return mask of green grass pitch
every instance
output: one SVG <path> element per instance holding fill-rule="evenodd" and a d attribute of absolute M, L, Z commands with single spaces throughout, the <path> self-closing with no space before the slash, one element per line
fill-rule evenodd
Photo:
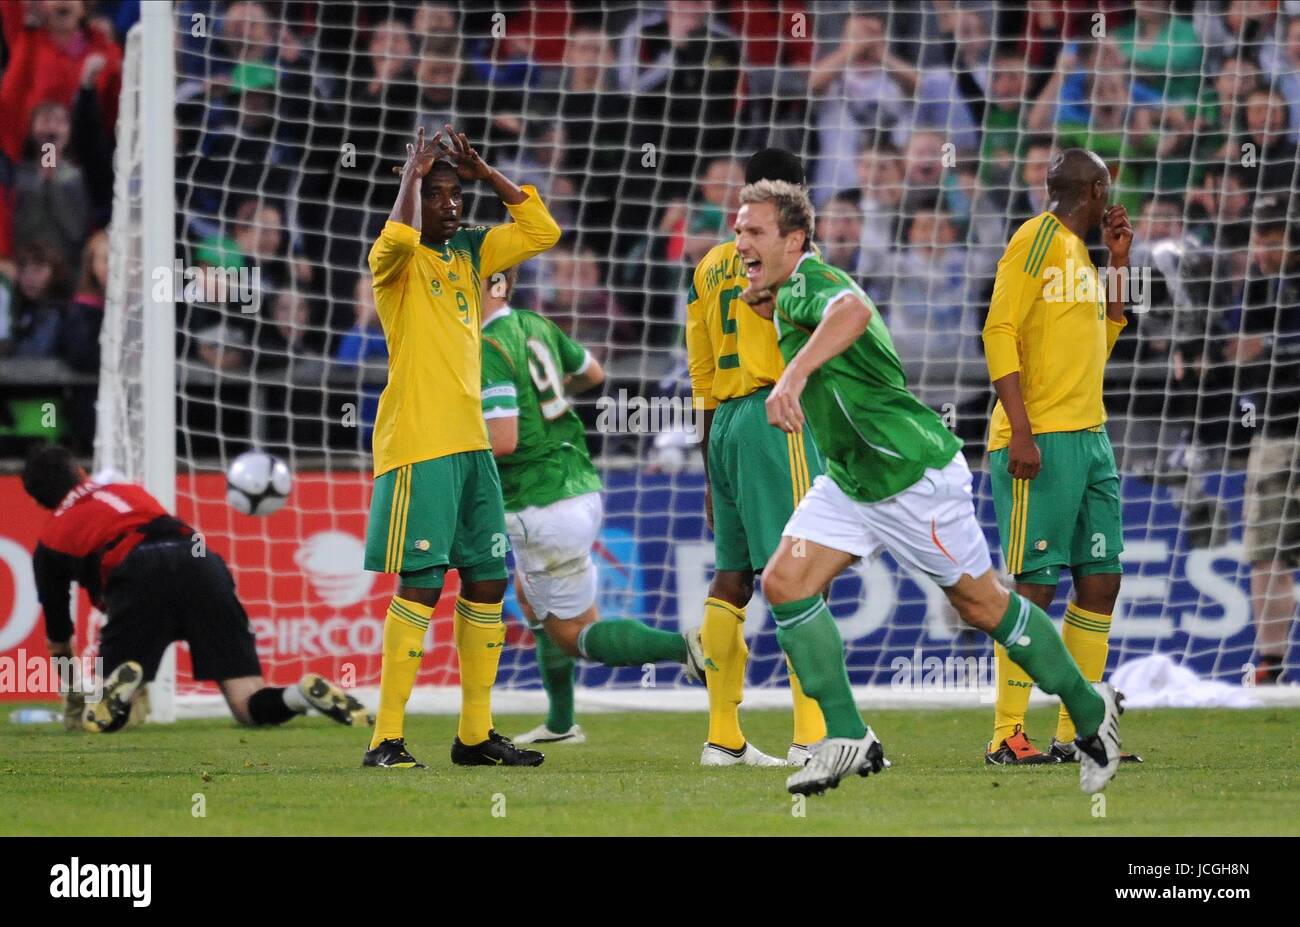
<path fill-rule="evenodd" d="M 992 715 L 986 710 L 874 711 L 866 713 L 894 766 L 876 778 L 852 778 L 827 795 L 798 802 L 784 791 L 785 769 L 698 768 L 706 718 L 701 714 L 647 713 L 590 714 L 580 719 L 590 738 L 587 746 L 550 748 L 545 765 L 537 769 L 457 768 L 447 759 L 456 721 L 448 716 L 411 716 L 407 741 L 427 770 L 364 770 L 358 766 L 367 736 L 317 718 L 297 720 L 280 729 L 240 729 L 227 719 L 183 722 L 97 737 L 0 722 L 0 832 L 7 834 L 177 835 L 330 834 L 618 835 L 906 835 L 911 834 L 1244 835 L 1300 833 L 1300 709 L 1134 711 L 1124 717 L 1125 746 L 1144 755 L 1145 765 L 1126 765 L 1104 795 L 1105 805 L 1078 792 L 1077 767 L 986 768 L 981 750 Z M 790 724 L 788 712 L 754 711 L 743 716 L 748 736 L 768 751 L 785 750 Z M 1042 743 L 1050 739 L 1055 710 L 1032 710 L 1028 726 Z M 536 717 L 500 716 L 497 725 L 506 734 L 531 727 Z"/>

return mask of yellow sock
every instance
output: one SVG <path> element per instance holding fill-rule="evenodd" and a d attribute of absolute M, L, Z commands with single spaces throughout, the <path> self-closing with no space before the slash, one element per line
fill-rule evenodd
<path fill-rule="evenodd" d="M 820 740 L 826 736 L 827 732 L 821 709 L 817 702 L 804 693 L 788 657 L 786 657 L 793 703 L 794 726 L 792 742 L 807 746 Z"/>
<path fill-rule="evenodd" d="M 381 668 L 380 701 L 371 743 L 372 749 L 386 739 L 399 739 L 403 737 L 404 713 L 423 658 L 423 642 L 434 608 L 395 595 L 390 603 L 385 617 Z"/>
<path fill-rule="evenodd" d="M 996 657 L 997 675 L 995 713 L 995 724 L 991 745 L 991 749 L 996 749 L 1002 741 L 1013 735 L 1017 726 L 1023 726 L 1033 684 L 1028 674 L 1010 659 L 1005 647 L 995 642 L 994 646 Z"/>
<path fill-rule="evenodd" d="M 1065 645 L 1086 679 L 1093 683 L 1101 681 L 1105 669 L 1112 616 L 1086 610 L 1071 602 L 1067 608 L 1062 634 Z M 1072 742 L 1077 733 L 1074 724 L 1063 705 L 1059 712 L 1056 739 L 1063 742 Z"/>
<path fill-rule="evenodd" d="M 500 655 L 504 645 L 505 629 L 502 620 L 502 603 L 475 603 L 458 596 L 454 614 L 454 639 L 459 658 L 462 701 L 457 734 L 462 743 L 472 745 L 484 742 L 493 726 L 491 712 L 491 691 L 496 679 Z"/>
<path fill-rule="evenodd" d="M 738 709 L 742 699 L 748 652 L 743 635 L 744 610 L 717 598 L 707 597 L 705 603 L 704 619 L 701 631 L 701 641 L 705 657 L 705 668 L 709 706 L 708 742 L 735 751 L 744 745 L 745 739 L 740 727 Z"/>

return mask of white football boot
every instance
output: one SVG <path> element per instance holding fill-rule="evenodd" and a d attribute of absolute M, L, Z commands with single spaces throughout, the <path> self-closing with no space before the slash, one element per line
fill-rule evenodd
<path fill-rule="evenodd" d="M 759 767 L 782 767 L 787 765 L 782 759 L 765 754 L 747 741 L 745 746 L 739 750 L 735 751 L 709 743 L 705 744 L 700 760 L 700 765 L 704 767 L 716 767 L 741 765 Z"/>
<path fill-rule="evenodd" d="M 575 724 L 565 732 L 557 732 L 550 730 L 544 722 L 530 731 L 510 738 L 516 744 L 565 744 L 578 745 L 587 743 L 585 733 L 579 725 Z"/>
<path fill-rule="evenodd" d="M 787 765 L 797 767 L 801 767 L 805 765 L 811 757 L 813 745 L 805 745 L 792 742 L 788 750 L 786 760 Z"/>
<path fill-rule="evenodd" d="M 1095 689 L 1105 702 L 1105 713 L 1098 731 L 1090 737 L 1077 737 L 1074 741 L 1080 767 L 1080 789 L 1086 794 L 1094 794 L 1102 791 L 1114 776 L 1121 761 L 1119 726 L 1119 717 L 1123 712 L 1123 695 L 1115 690 L 1108 682 L 1095 683 Z"/>
<path fill-rule="evenodd" d="M 836 788 L 843 778 L 854 773 L 865 777 L 872 773 L 877 773 L 890 766 L 879 741 L 869 726 L 863 739 L 827 738 L 815 745 L 806 764 L 787 778 L 787 790 L 793 794 L 820 794 L 830 788 Z"/>
<path fill-rule="evenodd" d="M 681 632 L 687 646 L 687 658 L 683 666 L 687 678 L 701 684 L 706 684 L 705 667 L 706 659 L 703 650 L 700 627 L 694 627 Z"/>

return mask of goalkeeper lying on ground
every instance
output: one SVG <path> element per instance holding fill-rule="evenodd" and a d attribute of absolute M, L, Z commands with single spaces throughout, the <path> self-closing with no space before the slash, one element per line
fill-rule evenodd
<path fill-rule="evenodd" d="M 65 726 L 101 734 L 125 727 L 142 684 L 153 679 L 167 646 L 184 639 L 191 650 L 194 679 L 216 681 L 235 719 L 246 725 L 280 724 L 313 708 L 344 725 L 368 723 L 361 703 L 324 678 L 309 673 L 294 687 L 271 687 L 265 683 L 246 614 L 236 594 L 234 582 L 221 556 L 196 544 L 194 529 L 168 514 L 152 496 L 137 484 L 93 482 L 66 448 L 51 444 L 32 452 L 22 475 L 24 489 L 39 505 L 54 512 L 33 553 L 33 568 L 52 658 L 73 656 L 69 586 L 77 581 L 107 618 L 98 647 L 107 674 L 99 700 L 86 705 L 76 692 L 65 697 Z"/>

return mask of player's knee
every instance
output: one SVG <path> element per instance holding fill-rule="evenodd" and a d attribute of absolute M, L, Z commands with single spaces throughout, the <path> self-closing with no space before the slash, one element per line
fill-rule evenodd
<path fill-rule="evenodd" d="M 499 602 L 503 601 L 507 586 L 507 581 L 504 577 L 500 579 L 478 580 L 466 582 L 461 586 L 460 596 L 468 601 L 486 604 Z"/>
<path fill-rule="evenodd" d="M 399 597 L 431 608 L 437 606 L 441 593 L 441 586 L 431 587 L 400 585 L 397 591 Z"/>
<path fill-rule="evenodd" d="M 710 584 L 709 591 L 709 596 L 726 602 L 737 608 L 743 608 L 753 596 L 754 584 L 753 574 L 739 571 L 716 571 Z"/>
<path fill-rule="evenodd" d="M 1078 606 L 1086 610 L 1103 614 L 1112 613 L 1120 590 L 1122 575 L 1117 573 L 1097 573 L 1075 578 L 1075 599 Z"/>
<path fill-rule="evenodd" d="M 778 605 L 804 598 L 814 594 L 819 590 L 805 588 L 805 583 L 794 569 L 779 561 L 771 565 L 763 572 L 762 585 L 764 597 L 770 604 Z"/>

